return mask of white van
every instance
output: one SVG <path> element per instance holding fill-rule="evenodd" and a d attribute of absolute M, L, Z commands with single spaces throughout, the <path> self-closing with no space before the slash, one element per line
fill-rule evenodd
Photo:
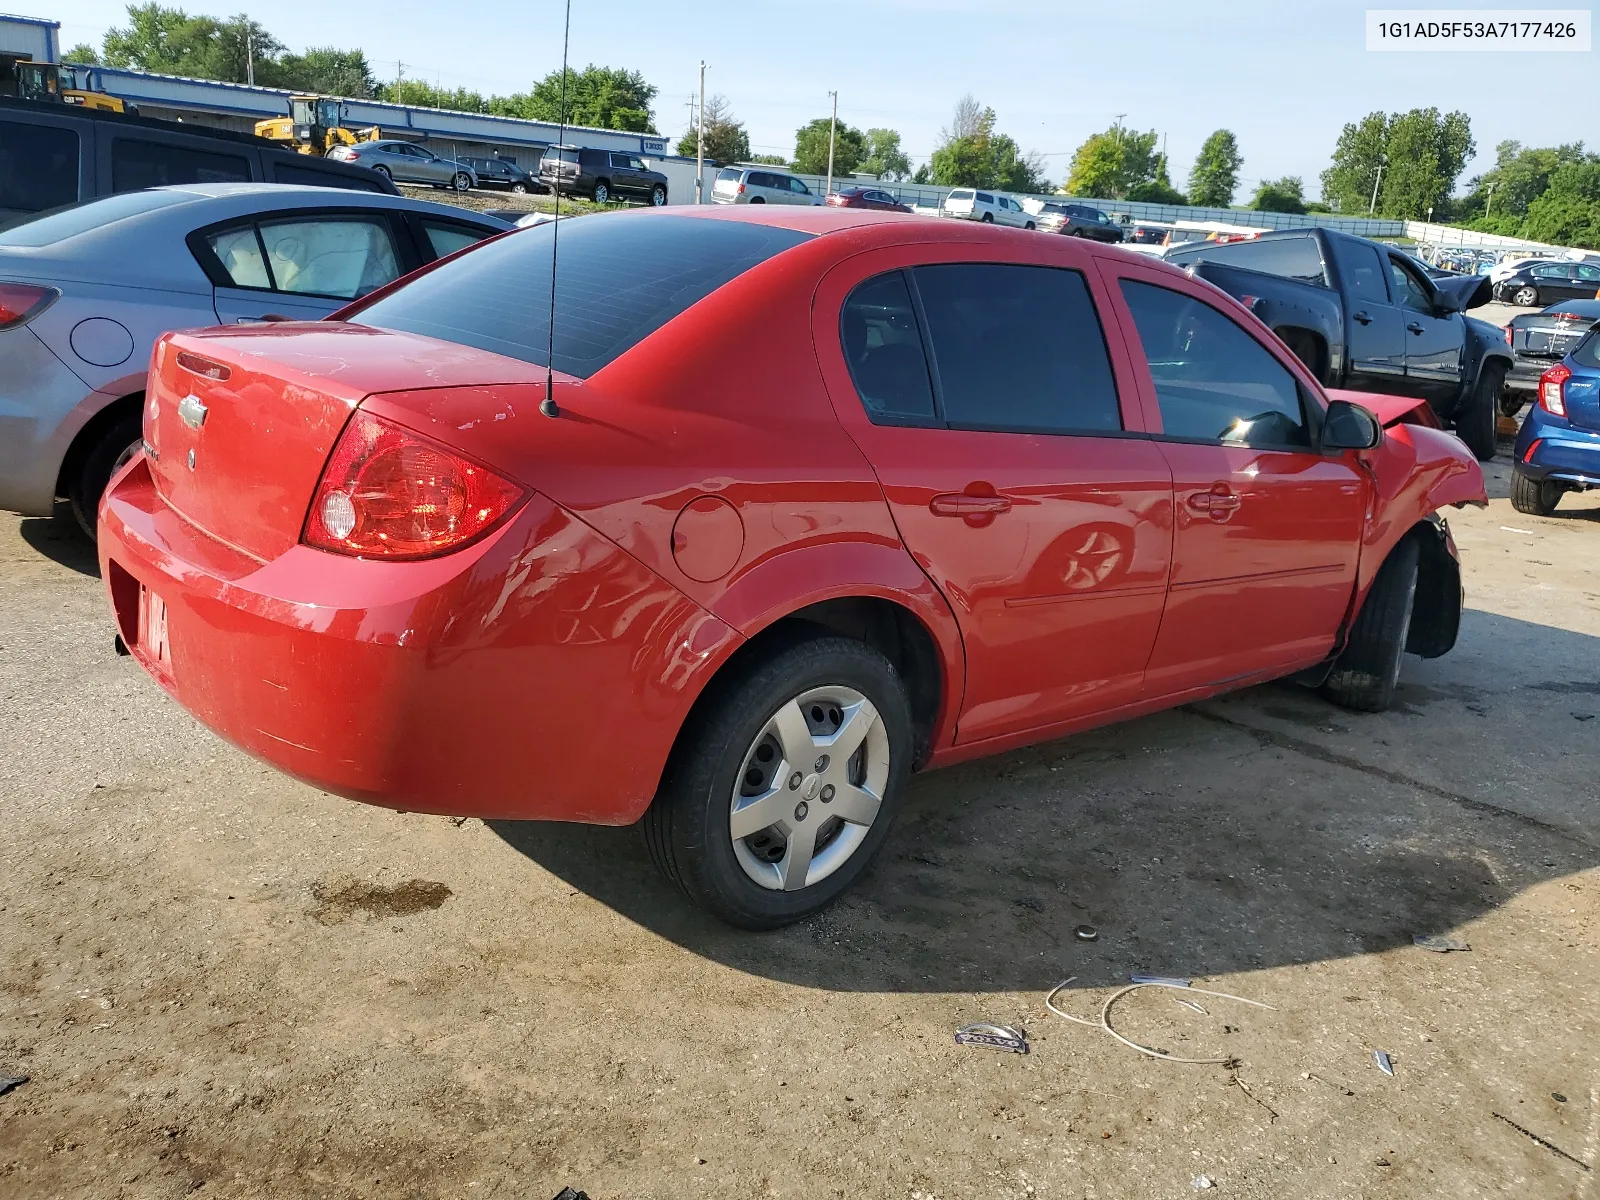
<path fill-rule="evenodd" d="M 714 181 L 711 198 L 713 202 L 728 204 L 780 204 L 821 205 L 824 199 L 811 191 L 804 181 L 786 172 L 766 167 L 750 167 L 732 166 L 721 170 Z"/>
<path fill-rule="evenodd" d="M 957 188 L 947 195 L 941 208 L 942 215 L 987 223 L 994 223 L 1028 229 L 1036 228 L 1035 220 L 1016 200 L 1007 195 L 968 188 Z"/>

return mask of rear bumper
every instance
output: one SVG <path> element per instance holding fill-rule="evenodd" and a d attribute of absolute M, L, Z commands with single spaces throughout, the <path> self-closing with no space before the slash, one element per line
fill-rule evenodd
<path fill-rule="evenodd" d="M 52 512 L 60 469 L 73 437 L 89 414 L 79 407 L 94 391 L 76 375 L 27 327 L 0 332 L 0 509 L 39 517 Z"/>
<path fill-rule="evenodd" d="M 404 810 L 511 819 L 554 819 L 625 825 L 639 817 L 654 795 L 668 751 L 703 680 L 738 642 L 738 635 L 565 511 L 537 494 L 501 530 L 455 554 L 423 562 L 381 564 L 297 546 L 265 565 L 245 557 L 189 525 L 159 498 L 141 455 L 113 482 L 100 511 L 99 560 L 120 633 L 137 662 L 202 723 L 247 752 L 325 791 Z M 171 674 L 159 668 L 140 636 L 140 586 L 165 601 Z"/>
<path fill-rule="evenodd" d="M 1517 355 L 1504 382 L 1505 387 L 1511 391 L 1524 392 L 1536 392 L 1539 380 L 1545 370 L 1559 362 L 1559 359 L 1527 359 Z"/>
<path fill-rule="evenodd" d="M 1515 469 L 1534 480 L 1550 478 L 1584 487 L 1600 486 L 1600 430 L 1581 429 L 1535 405 L 1524 420 L 1516 441 L 1514 455 Z"/>

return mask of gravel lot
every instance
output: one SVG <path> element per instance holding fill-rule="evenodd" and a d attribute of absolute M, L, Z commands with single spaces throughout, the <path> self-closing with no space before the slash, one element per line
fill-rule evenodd
<path fill-rule="evenodd" d="M 690 912 L 652 872 L 635 831 L 454 821 L 364 808 L 290 781 L 215 740 L 111 648 L 112 628 L 89 554 L 56 522 L 5 518 L 0 532 L 0 1073 L 33 1077 L 0 1100 L 0 1196 L 33 1197 L 552 1197 L 568 1183 L 597 1200 L 655 1197 L 1182 1197 L 1208 1178 L 1218 1195 L 1257 1197 L 1600 1197 L 1600 868 L 1600 499 L 1568 499 L 1548 521 L 1511 512 L 1502 457 L 1488 510 L 1454 514 L 1471 606 L 1455 653 L 1430 663 L 1408 658 L 1399 708 L 1378 718 L 1342 712 L 1295 686 L 1275 685 L 916 780 L 899 826 L 865 885 L 823 916 L 772 936 L 732 933 Z M 1182 1056 L 1235 1055 L 1232 1068 L 1159 1062 L 1045 1012 L 1045 991 L 1071 974 L 1059 1004 L 1088 1016 L 1132 970 L 1176 974 L 1274 1006 L 1268 1011 L 1201 996 L 1203 1016 L 1150 988 L 1117 1005 L 1119 1029 Z M 975 1019 L 1023 1024 L 1034 1046 L 1027 1058 L 953 1044 L 953 1029 Z M 1451 934 L 1471 943 L 1467 953 L 1431 954 L 1410 944 L 1415 933 Z M 1073 939 L 1080 922 L 1099 927 L 1097 943 Z"/>

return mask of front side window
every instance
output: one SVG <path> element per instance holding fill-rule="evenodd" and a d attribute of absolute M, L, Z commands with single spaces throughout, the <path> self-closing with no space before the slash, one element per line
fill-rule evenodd
<path fill-rule="evenodd" d="M 386 221 L 353 217 L 347 218 L 290 219 L 262 222 L 259 228 L 271 285 L 275 291 L 348 299 L 364 295 L 399 277 L 395 251 Z"/>
<path fill-rule="evenodd" d="M 1431 312 L 1432 308 L 1431 298 L 1427 290 L 1417 277 L 1397 259 L 1391 257 L 1390 265 L 1397 295 L 1405 307 L 1422 312 Z"/>
<path fill-rule="evenodd" d="M 1586 264 L 1580 264 L 1573 269 L 1578 279 L 1583 282 L 1591 282 L 1600 283 L 1600 267 Z"/>
<path fill-rule="evenodd" d="M 1239 326 L 1209 304 L 1171 289 L 1125 279 L 1120 286 L 1131 313 L 1155 386 L 1165 436 L 1181 440 L 1273 448 L 1310 446 L 1310 437 L 1301 408 L 1297 384 L 1291 372 Z"/>
<path fill-rule="evenodd" d="M 121 192 L 168 185 L 195 183 L 247 182 L 252 178 L 249 162 L 243 157 L 127 137 L 116 137 L 112 143 L 112 186 L 114 191 Z"/>
<path fill-rule="evenodd" d="M 0 221 L 21 215 L 53 209 L 77 201 L 79 186 L 79 138 L 74 130 L 58 127 L 0 120 Z"/>
<path fill-rule="evenodd" d="M 913 274 L 924 310 L 945 422 L 953 428 L 1042 433 L 1104 433 L 1122 429 L 1115 383 L 1100 322 L 1083 275 L 1076 270 L 1003 264 L 941 264 L 914 268 Z"/>
<path fill-rule="evenodd" d="M 790 177 L 788 183 L 790 190 L 797 194 L 806 195 L 810 194 L 808 187 L 802 180 L 794 177 Z"/>

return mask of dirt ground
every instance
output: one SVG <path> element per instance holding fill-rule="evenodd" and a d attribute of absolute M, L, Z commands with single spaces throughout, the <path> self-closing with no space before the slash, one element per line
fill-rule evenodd
<path fill-rule="evenodd" d="M 0 1100 L 0 1196 L 35 1197 L 551 1197 L 568 1184 L 597 1200 L 709 1197 L 1340 1197 L 1600 1197 L 1600 782 L 1600 500 L 1571 498 L 1547 521 L 1511 512 L 1503 460 L 1491 473 L 1492 507 L 1451 516 L 1464 555 L 1470 609 L 1455 653 L 1430 663 L 1408 658 L 1396 711 L 1359 717 L 1291 685 L 1272 686 L 918 779 L 885 853 L 861 888 L 824 915 L 772 936 L 735 933 L 699 917 L 655 876 L 634 830 L 451 821 L 364 808 L 287 780 L 212 738 L 112 648 L 112 628 L 89 555 L 49 520 L 0 523 L 0 1074 L 32 1077 Z M 1118 1003 L 1113 1018 L 1129 1036 L 1185 1056 L 1234 1055 L 1231 1068 L 1159 1062 L 1045 1011 L 1045 992 L 1073 975 L 1058 1004 L 1087 1017 L 1134 971 L 1178 975 L 1273 1006 L 1270 1010 L 1149 988 Z M 1033 1046 L 1027 1057 L 955 1045 L 955 1028 L 979 1020 L 1022 1024 Z M 1436 954 L 1412 946 L 1413 934 L 1453 934 L 1471 951 Z"/>

